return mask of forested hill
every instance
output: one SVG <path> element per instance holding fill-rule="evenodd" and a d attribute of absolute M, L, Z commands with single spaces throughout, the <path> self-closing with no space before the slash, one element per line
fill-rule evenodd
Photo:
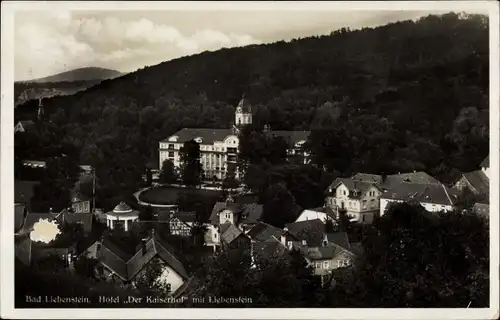
<path fill-rule="evenodd" d="M 233 118 L 234 106 L 244 93 L 253 106 L 256 124 L 269 123 L 273 129 L 307 129 L 322 130 L 311 146 L 317 163 L 344 174 L 356 171 L 376 172 L 383 171 L 425 170 L 438 175 L 444 172 L 473 169 L 488 153 L 488 110 L 489 55 L 488 20 L 486 16 L 449 13 L 441 16 L 428 16 L 416 21 L 404 21 L 380 27 L 350 31 L 345 29 L 333 31 L 330 35 L 202 53 L 144 68 L 116 79 L 103 81 L 98 85 L 77 94 L 44 100 L 46 112 L 59 136 L 76 145 L 81 152 L 81 162 L 92 163 L 103 167 L 103 179 L 118 185 L 137 179 L 148 159 L 157 156 L 157 142 L 183 127 L 227 127 Z M 16 119 L 35 117 L 37 102 L 32 101 L 16 109 Z"/>
<path fill-rule="evenodd" d="M 26 81 L 23 82 L 28 83 L 47 83 L 62 82 L 85 81 L 96 80 L 111 79 L 122 75 L 122 73 L 118 71 L 104 68 L 92 67 L 86 67 L 67 71 L 50 76 L 42 78 Z"/>

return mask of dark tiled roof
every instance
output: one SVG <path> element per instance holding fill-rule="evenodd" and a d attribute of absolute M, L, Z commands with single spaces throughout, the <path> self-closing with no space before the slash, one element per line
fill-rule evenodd
<path fill-rule="evenodd" d="M 243 233 L 242 231 L 232 224 L 231 223 L 221 236 L 221 241 L 225 244 L 229 244 L 239 236 Z"/>
<path fill-rule="evenodd" d="M 470 191 L 476 192 L 481 195 L 489 195 L 489 180 L 485 173 L 481 170 L 477 170 L 475 171 L 463 174 L 463 176 L 467 181 L 469 185 L 469 188 L 474 189 Z"/>
<path fill-rule="evenodd" d="M 17 231 L 22 227 L 24 220 L 25 217 L 24 216 L 26 208 L 24 204 L 15 204 L 14 217 L 14 221 L 15 227 L 14 225 L 14 230 Z"/>
<path fill-rule="evenodd" d="M 286 227 L 291 235 L 298 240 L 306 240 L 308 246 L 317 246 L 321 245 L 324 235 L 325 228 L 325 224 L 319 219 L 315 219 L 313 220 L 309 220 L 297 222 L 286 224 Z"/>
<path fill-rule="evenodd" d="M 219 218 L 218 215 L 221 211 L 226 210 L 230 210 L 233 214 L 238 215 L 239 221 L 241 223 L 253 224 L 257 223 L 260 219 L 262 215 L 263 211 L 263 206 L 255 203 L 249 204 L 228 203 L 224 202 L 217 202 L 214 206 L 210 218 L 210 222 L 214 225 L 218 225 Z"/>
<path fill-rule="evenodd" d="M 184 128 L 179 131 L 171 136 L 160 142 L 168 142 L 171 137 L 176 136 L 178 137 L 176 143 L 183 143 L 197 138 L 201 138 L 202 140 L 201 144 L 212 144 L 216 141 L 223 141 L 230 135 L 234 135 L 233 130 L 231 129 L 220 129 L 198 128 Z"/>
<path fill-rule="evenodd" d="M 322 247 L 315 247 L 313 248 L 303 247 L 299 250 L 309 259 L 312 260 L 329 260 L 334 258 L 343 252 L 350 252 L 336 245 L 328 245 L 330 246 Z"/>
<path fill-rule="evenodd" d="M 106 213 L 107 215 L 111 215 L 123 217 L 129 217 L 138 216 L 140 212 L 136 210 L 132 210 L 132 209 L 129 205 L 122 201 L 113 210 Z"/>
<path fill-rule="evenodd" d="M 162 260 L 182 277 L 186 279 L 188 275 L 182 263 L 172 254 L 173 250 L 169 245 L 163 242 L 158 236 L 154 235 L 148 239 L 145 244 L 146 251 L 143 253 L 142 245 L 138 247 L 135 253 L 128 259 L 124 259 L 120 256 L 120 252 L 116 252 L 116 246 L 110 246 L 110 242 L 104 242 L 97 257 L 101 263 L 114 272 L 121 278 L 126 281 L 133 279 L 137 273 L 145 267 L 153 258 L 158 257 Z M 98 241 L 92 245 L 93 246 L 98 245 Z"/>
<path fill-rule="evenodd" d="M 275 238 L 272 238 L 268 241 L 260 241 L 252 243 L 252 247 L 253 253 L 257 258 L 262 258 L 267 259 L 275 257 L 283 254 L 286 250 L 285 246 Z"/>
<path fill-rule="evenodd" d="M 196 212 L 178 212 L 174 214 L 174 217 L 176 217 L 180 220 L 186 223 L 192 223 L 196 221 Z"/>
<path fill-rule="evenodd" d="M 22 203 L 29 204 L 34 194 L 34 188 L 36 185 L 40 185 L 40 182 L 36 181 L 23 181 L 17 180 L 16 179 L 14 188 L 15 190 L 15 202 L 18 203 Z"/>
<path fill-rule="evenodd" d="M 42 219 L 46 219 L 50 221 L 56 220 L 55 219 L 58 214 L 54 213 L 28 213 L 26 216 L 21 229 L 19 232 L 21 234 L 30 233 L 33 229 L 34 224 L 38 222 Z"/>
<path fill-rule="evenodd" d="M 412 172 L 410 173 L 404 173 L 400 174 L 388 175 L 385 182 L 381 185 L 385 188 L 389 189 L 397 187 L 402 183 L 415 184 L 424 184 L 422 185 L 433 184 L 440 185 L 441 183 L 436 179 L 428 174 L 424 172 Z"/>
<path fill-rule="evenodd" d="M 414 200 L 426 203 L 431 203 L 443 205 L 453 205 L 457 203 L 460 192 L 457 189 L 449 188 L 443 185 L 429 184 L 430 185 L 418 184 L 401 184 L 398 188 L 384 192 L 380 198 L 407 201 Z"/>
<path fill-rule="evenodd" d="M 266 241 L 273 237 L 280 239 L 279 238 L 283 232 L 283 230 L 263 222 L 260 222 L 252 228 L 247 234 L 252 240 L 259 241 Z"/>
<path fill-rule="evenodd" d="M 382 176 L 380 175 L 371 174 L 361 173 L 357 173 L 351 178 L 354 180 L 366 182 L 368 182 L 380 184 L 382 183 Z"/>
<path fill-rule="evenodd" d="M 221 225 L 220 225 L 219 229 L 220 234 L 222 234 L 232 225 L 229 223 L 225 223 Z"/>
<path fill-rule="evenodd" d="M 489 154 L 481 163 L 481 167 L 489 168 Z"/>
<path fill-rule="evenodd" d="M 30 235 L 23 235 L 19 236 L 15 236 L 15 257 L 17 258 L 26 265 L 30 265 L 31 264 L 32 242 L 29 236 Z"/>
<path fill-rule="evenodd" d="M 337 232 L 333 233 L 329 233 L 327 234 L 327 238 L 328 242 L 333 243 L 347 250 L 349 250 L 351 246 L 349 242 L 348 235 L 346 232 Z"/>
<path fill-rule="evenodd" d="M 62 223 L 63 222 L 69 223 L 70 224 L 74 224 L 81 223 L 83 226 L 84 232 L 88 233 L 91 232 L 92 228 L 92 223 L 93 217 L 92 213 L 82 213 L 68 212 L 68 210 L 64 210 L 57 216 L 57 220 Z"/>

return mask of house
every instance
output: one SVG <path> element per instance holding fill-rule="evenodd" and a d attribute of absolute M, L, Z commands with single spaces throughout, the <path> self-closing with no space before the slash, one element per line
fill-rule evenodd
<path fill-rule="evenodd" d="M 252 123 L 252 114 L 251 107 L 243 97 L 235 109 L 234 125 L 228 125 L 228 129 L 196 128 L 184 128 L 172 135 L 159 142 L 159 169 L 165 160 L 171 160 L 176 168 L 180 168 L 181 164 L 180 154 L 180 150 L 185 142 L 193 140 L 199 144 L 201 156 L 200 160 L 203 169 L 207 178 L 216 178 L 220 180 L 224 179 L 229 171 L 237 168 L 237 156 L 239 152 L 239 134 L 241 127 Z M 283 137 L 290 145 L 289 156 L 296 156 L 304 153 L 303 146 L 309 135 L 309 131 L 272 131 L 271 135 Z M 238 169 L 235 176 L 239 176 Z"/>
<path fill-rule="evenodd" d="M 27 132 L 36 130 L 36 125 L 34 121 L 30 120 L 20 120 L 15 126 L 14 131 L 15 133 L 22 132 Z"/>
<path fill-rule="evenodd" d="M 253 242 L 264 242 L 268 241 L 274 237 L 276 239 L 280 239 L 283 230 L 261 221 L 259 221 L 255 226 L 246 233 L 250 238 Z"/>
<path fill-rule="evenodd" d="M 55 218 L 60 224 L 81 224 L 83 230 L 85 234 L 90 234 L 92 230 L 93 214 L 89 212 L 78 212 L 71 208 L 67 209 L 63 209 Z"/>
<path fill-rule="evenodd" d="M 279 238 L 272 236 L 268 240 L 264 241 L 251 241 L 251 252 L 252 260 L 255 264 L 255 262 L 260 261 L 271 260 L 275 258 L 283 255 L 288 252 L 285 246 L 280 242 Z"/>
<path fill-rule="evenodd" d="M 325 226 L 324 222 L 319 219 L 309 220 L 297 222 L 286 224 L 280 237 L 280 241 L 283 245 L 289 249 L 291 249 L 296 246 L 318 247 L 322 246 L 323 241 L 325 236 Z"/>
<path fill-rule="evenodd" d="M 307 141 L 311 131 L 289 131 L 271 130 L 271 127 L 268 125 L 264 125 L 264 133 L 273 138 L 280 137 L 287 143 L 289 147 L 287 150 L 287 160 L 296 163 L 305 164 L 309 163 L 309 153 L 305 150 L 304 146 Z"/>
<path fill-rule="evenodd" d="M 91 213 L 91 199 L 82 195 L 82 194 L 77 193 L 72 197 L 71 202 L 71 207 L 75 213 Z"/>
<path fill-rule="evenodd" d="M 431 184 L 426 185 L 420 184 L 402 184 L 397 189 L 385 191 L 380 197 L 380 217 L 384 214 L 389 203 L 399 203 L 411 201 L 416 201 L 422 205 L 427 211 L 432 212 L 450 211 L 454 210 L 455 206 L 458 202 L 459 190 L 447 187 L 442 184 L 441 185 Z"/>
<path fill-rule="evenodd" d="M 310 248 L 311 247 L 300 247 L 299 250 L 313 268 L 313 274 L 320 277 L 323 283 L 327 282 L 331 276 L 333 270 L 350 267 L 353 263 L 355 257 L 353 253 L 346 249 L 334 244 L 331 244 L 327 246 Z"/>
<path fill-rule="evenodd" d="M 250 229 L 259 222 L 263 213 L 263 206 L 255 203 L 249 204 L 235 203 L 230 196 L 225 202 L 217 202 L 214 206 L 210 218 L 211 225 L 218 226 L 227 222 L 235 225 L 244 232 Z"/>
<path fill-rule="evenodd" d="M 169 227 L 170 234 L 174 235 L 185 236 L 190 236 L 193 227 L 196 220 L 196 212 L 179 212 L 175 210 L 163 210 L 158 212 L 158 221 L 168 223 Z"/>
<path fill-rule="evenodd" d="M 337 178 L 328 188 L 325 193 L 327 198 L 325 200 L 326 206 L 337 212 L 344 209 L 353 222 L 371 223 L 380 210 L 380 204 L 379 200 L 382 193 L 388 190 L 398 189 L 400 185 L 406 185 L 410 184 L 419 185 L 440 185 L 440 182 L 436 179 L 424 172 L 401 173 L 390 175 L 378 175 L 362 173 L 358 173 L 350 178 Z"/>
<path fill-rule="evenodd" d="M 162 270 L 161 274 L 157 280 L 168 288 L 171 294 L 175 294 L 185 283 L 188 279 L 188 274 L 183 265 L 175 256 L 171 247 L 164 241 L 155 234 L 153 229 L 151 236 L 145 239 L 133 250 L 125 250 L 115 243 L 111 237 L 104 237 L 92 244 L 84 253 L 85 257 L 96 259 L 100 262 L 95 274 L 104 280 L 127 286 L 134 286 L 137 279 L 146 276 L 148 272 L 147 267 L 150 263 L 160 264 Z"/>
<path fill-rule="evenodd" d="M 131 224 L 139 219 L 139 211 L 133 210 L 129 205 L 122 201 L 115 207 L 112 211 L 106 212 L 107 227 L 112 230 L 117 229 L 121 229 L 125 231 L 129 231 L 129 224 L 131 227 Z"/>
<path fill-rule="evenodd" d="M 237 249 L 251 248 L 251 242 L 250 238 L 233 224 L 228 223 L 224 223 L 224 224 L 220 226 L 221 233 L 220 240 L 222 248 Z"/>
<path fill-rule="evenodd" d="M 462 174 L 460 178 L 455 182 L 454 187 L 460 190 L 467 188 L 475 195 L 480 197 L 484 199 L 489 198 L 489 156 L 482 161 L 481 165 L 481 169 L 466 173 Z"/>
<path fill-rule="evenodd" d="M 302 221 L 319 219 L 326 223 L 327 220 L 331 221 L 335 223 L 336 217 L 336 215 L 332 208 L 328 207 L 319 207 L 321 208 L 306 209 L 301 212 L 299 216 L 296 220 L 295 222 L 299 222 Z"/>

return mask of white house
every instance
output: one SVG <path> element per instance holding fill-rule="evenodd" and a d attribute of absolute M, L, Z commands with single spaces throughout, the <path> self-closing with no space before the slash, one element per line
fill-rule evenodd
<path fill-rule="evenodd" d="M 458 200 L 459 190 L 447 187 L 442 184 L 438 185 L 431 184 L 427 185 L 409 184 L 405 185 L 402 185 L 397 189 L 384 192 L 380 198 L 380 216 L 384 215 L 389 204 L 392 203 L 401 203 L 411 201 L 415 201 L 419 203 L 429 212 L 439 212 L 443 211 L 448 212 L 454 210 L 456 204 Z"/>

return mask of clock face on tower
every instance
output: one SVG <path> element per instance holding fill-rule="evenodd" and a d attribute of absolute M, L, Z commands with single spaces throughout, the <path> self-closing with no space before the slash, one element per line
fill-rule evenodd
<path fill-rule="evenodd" d="M 236 112 L 241 113 L 242 112 L 242 108 L 241 107 L 237 107 Z"/>

